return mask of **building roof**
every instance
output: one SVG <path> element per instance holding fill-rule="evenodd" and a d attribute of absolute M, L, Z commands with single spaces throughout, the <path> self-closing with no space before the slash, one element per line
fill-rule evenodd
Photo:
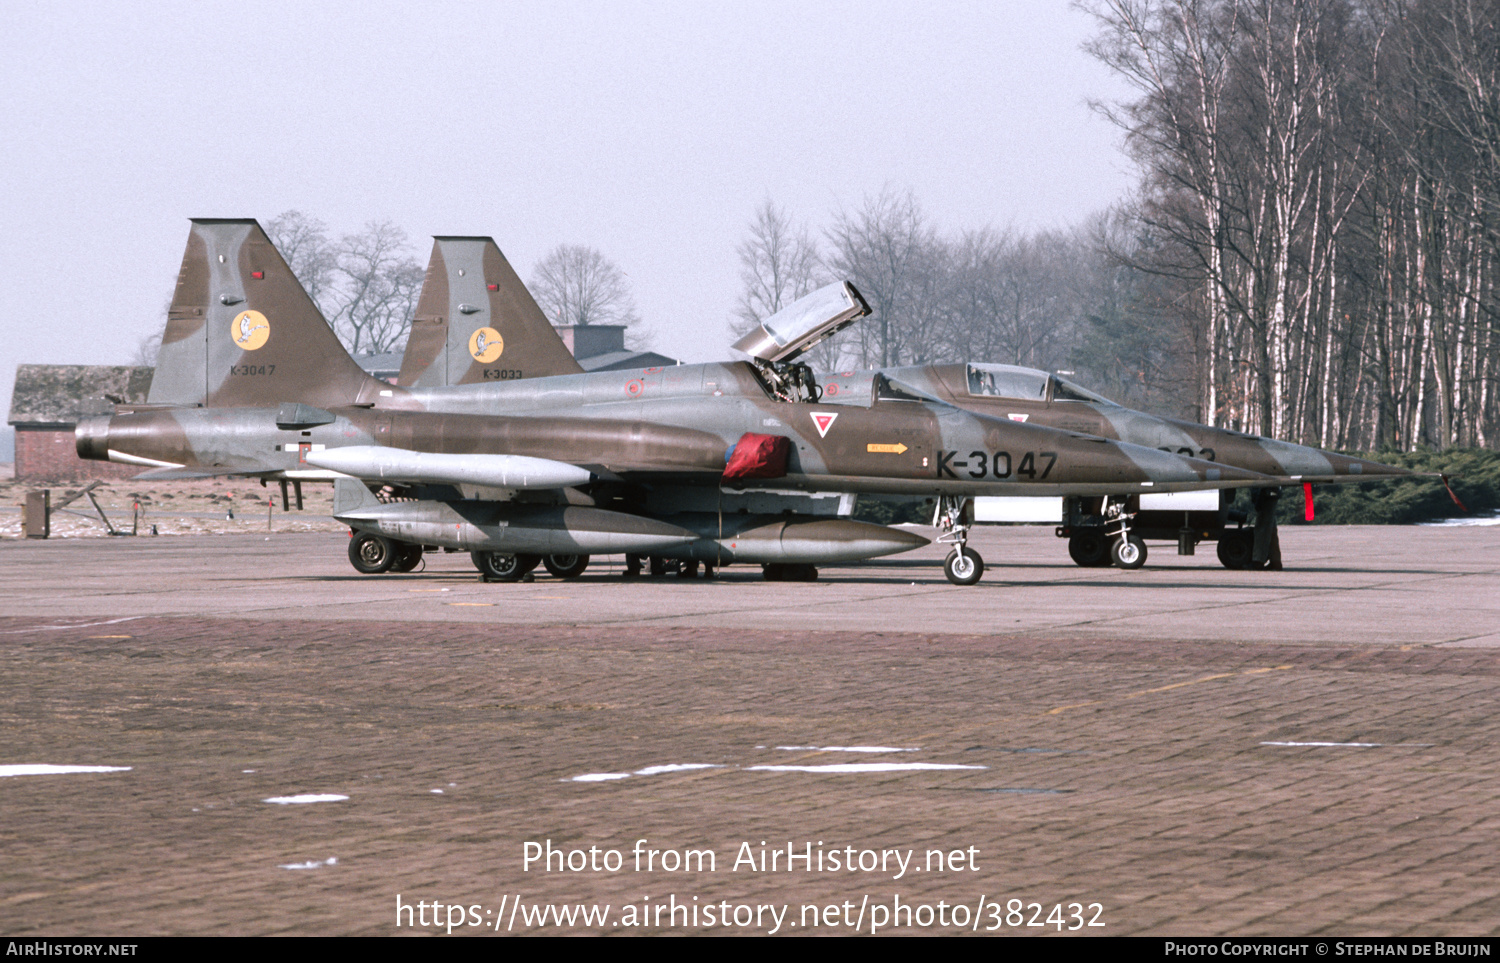
<path fill-rule="evenodd" d="M 116 403 L 140 403 L 146 400 L 154 369 L 150 367 L 94 365 L 56 365 L 18 364 L 8 420 L 8 424 L 71 426 L 83 417 L 99 414 L 113 414 Z"/>

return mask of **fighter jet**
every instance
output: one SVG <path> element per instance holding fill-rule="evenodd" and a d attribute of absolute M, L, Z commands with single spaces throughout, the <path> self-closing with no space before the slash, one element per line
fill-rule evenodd
<path fill-rule="evenodd" d="M 885 368 L 881 373 L 969 411 L 1132 443 L 1258 472 L 1275 478 L 1275 485 L 1252 489 L 1254 525 L 1245 527 L 1246 513 L 1232 509 L 1226 499 L 1181 498 L 1176 506 L 1142 510 L 1136 493 L 1120 492 L 1109 498 L 1075 497 L 1065 498 L 1059 535 L 1069 538 L 1069 553 L 1077 564 L 1137 567 L 1145 562 L 1144 538 L 1176 539 L 1181 553 L 1190 555 L 1194 544 L 1203 539 L 1217 540 L 1219 560 L 1228 568 L 1281 567 L 1275 519 L 1275 503 L 1283 488 L 1302 486 L 1311 513 L 1311 485 L 1373 481 L 1413 475 L 1406 469 L 1287 442 L 1128 409 L 1056 374 L 1012 365 L 970 363 Z M 862 388 L 868 376 L 852 372 L 822 377 L 825 399 Z"/>
<path fill-rule="evenodd" d="M 1141 566 L 1146 558 L 1145 538 L 1177 540 L 1180 553 L 1191 554 L 1199 540 L 1217 540 L 1220 562 L 1231 568 L 1279 567 L 1279 542 L 1275 528 L 1275 503 L 1283 487 L 1303 486 L 1310 502 L 1310 484 L 1368 481 L 1411 475 L 1405 469 L 1235 431 L 1152 415 L 1123 407 L 1055 374 L 1018 366 L 974 363 L 898 367 L 876 371 L 807 375 L 825 406 L 861 405 L 881 376 L 963 409 L 995 417 L 1122 441 L 1255 471 L 1276 478 L 1274 485 L 1252 489 L 1253 517 L 1231 506 L 1228 490 L 1177 495 L 1147 495 L 1144 512 L 1137 492 L 1065 498 L 1059 535 L 1069 538 L 1069 553 L 1079 565 Z M 401 382 L 428 385 L 479 383 L 488 380 L 568 373 L 579 369 L 491 238 L 436 238 L 418 317 L 422 339 L 413 336 L 403 364 Z M 549 351 L 544 362 L 525 360 L 501 371 L 468 362 L 472 339 L 486 334 L 514 339 L 532 353 Z M 741 358 L 784 361 L 812 346 L 780 347 L 761 328 L 733 348 Z M 504 298 L 493 312 L 473 308 L 479 273 L 483 266 Z M 940 476 L 955 477 L 971 470 L 977 453 L 956 453 L 938 468 Z M 432 363 L 442 349 L 463 362 L 457 366 Z M 445 349 L 435 347 L 439 330 L 447 333 Z M 974 505 L 964 505 L 957 516 L 972 516 Z"/>
<path fill-rule="evenodd" d="M 79 455 L 138 464 L 164 471 L 247 475 L 280 480 L 349 478 L 339 486 L 337 515 L 357 530 L 350 558 L 360 569 L 410 568 L 425 545 L 471 551 L 482 572 L 508 579 L 538 556 L 632 551 L 713 564 L 761 562 L 769 578 L 808 577 L 820 562 L 875 557 L 928 543 L 916 534 L 845 519 L 764 514 L 756 509 L 762 495 L 875 493 L 935 497 L 948 524 L 946 576 L 957 585 L 978 582 L 984 563 L 967 545 L 962 507 L 972 496 L 1022 491 L 1060 496 L 1264 486 L 1266 476 L 1157 450 L 966 412 L 885 376 L 872 378 L 865 397 L 823 405 L 809 369 L 794 360 L 802 350 L 869 312 L 858 292 L 848 283 L 830 284 L 765 322 L 749 361 L 486 382 L 448 387 L 395 387 L 368 376 L 350 359 L 257 223 L 249 220 L 194 220 L 148 402 L 78 423 Z M 481 364 L 506 363 L 487 338 L 484 351 L 470 353 Z M 487 276 L 485 289 L 493 309 L 499 282 Z"/>

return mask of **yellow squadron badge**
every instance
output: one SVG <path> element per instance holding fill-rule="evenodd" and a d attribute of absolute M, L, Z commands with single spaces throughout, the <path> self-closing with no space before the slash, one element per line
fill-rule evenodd
<path fill-rule="evenodd" d="M 483 327 L 474 332 L 469 339 L 468 346 L 472 357 L 481 363 L 489 363 L 498 359 L 504 351 L 504 341 L 499 332 L 489 327 Z"/>
<path fill-rule="evenodd" d="M 253 351 L 263 347 L 268 341 L 270 332 L 268 320 L 262 313 L 252 310 L 246 310 L 237 315 L 231 323 L 231 336 L 236 344 L 244 350 Z"/>

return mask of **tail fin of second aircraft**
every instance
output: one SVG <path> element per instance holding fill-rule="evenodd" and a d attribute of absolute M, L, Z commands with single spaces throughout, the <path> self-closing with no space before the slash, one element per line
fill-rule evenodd
<path fill-rule="evenodd" d="M 383 383 L 365 373 L 349 355 L 268 237 L 254 219 L 193 219 L 147 403 L 207 407 L 271 407 L 290 401 L 325 407 L 374 402 Z"/>
<path fill-rule="evenodd" d="M 398 381 L 403 387 L 420 388 L 580 373 L 581 369 L 492 238 L 486 237 L 436 237 L 428 269 Z"/>

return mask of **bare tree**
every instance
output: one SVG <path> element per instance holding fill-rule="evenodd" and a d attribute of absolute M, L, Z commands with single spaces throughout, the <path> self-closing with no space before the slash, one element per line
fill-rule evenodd
<path fill-rule="evenodd" d="M 815 242 L 804 228 L 797 228 L 783 209 L 767 199 L 758 208 L 749 228 L 749 237 L 737 247 L 741 266 L 740 278 L 744 286 L 737 309 L 733 329 L 736 334 L 745 334 L 758 323 L 826 282 Z"/>
<path fill-rule="evenodd" d="M 334 272 L 335 284 L 325 299 L 325 313 L 352 354 L 389 352 L 400 348 L 407 337 L 424 277 L 424 270 L 410 254 L 406 232 L 390 221 L 372 222 L 359 233 L 345 236 L 339 244 Z"/>
<path fill-rule="evenodd" d="M 597 249 L 585 246 L 563 244 L 552 250 L 536 267 L 531 285 L 532 294 L 553 324 L 564 325 L 612 324 L 629 325 L 639 322 L 626 275 Z"/>
<path fill-rule="evenodd" d="M 267 235 L 286 261 L 289 267 L 315 303 L 321 303 L 328 295 L 335 282 L 338 263 L 338 251 L 328 237 L 326 225 L 321 221 L 294 209 L 283 212 L 265 225 Z"/>
<path fill-rule="evenodd" d="M 130 362 L 131 365 L 142 367 L 154 367 L 157 361 L 161 345 L 164 329 L 159 329 L 154 333 L 143 337 L 138 344 Z"/>
<path fill-rule="evenodd" d="M 919 360 L 933 340 L 936 315 L 924 309 L 932 303 L 922 290 L 941 259 L 938 242 L 911 190 L 898 192 L 887 189 L 867 200 L 858 212 L 839 212 L 827 234 L 830 250 L 826 263 L 831 274 L 854 282 L 872 308 L 872 317 L 855 328 L 861 364 L 883 367 Z"/>

